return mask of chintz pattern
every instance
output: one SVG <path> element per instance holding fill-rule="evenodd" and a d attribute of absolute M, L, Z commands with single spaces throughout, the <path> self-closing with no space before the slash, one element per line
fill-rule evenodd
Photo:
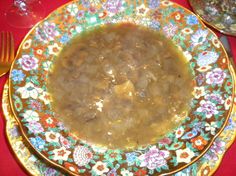
<path fill-rule="evenodd" d="M 10 96 L 13 104 L 13 108 L 22 131 L 24 135 L 37 152 L 44 156 L 47 160 L 71 173 L 79 175 L 146 175 L 172 173 L 188 166 L 204 153 L 210 146 L 215 138 L 226 124 L 231 111 L 234 81 L 229 70 L 229 62 L 225 53 L 217 38 L 191 13 L 171 1 L 162 0 L 155 2 L 151 0 L 144 4 L 137 6 L 130 6 L 123 0 L 116 1 L 112 0 L 102 1 L 86 1 L 82 0 L 72 2 L 57 10 L 33 29 L 22 44 L 10 74 Z M 126 151 L 118 149 L 112 150 L 95 146 L 79 140 L 76 136 L 70 133 L 54 114 L 51 108 L 51 98 L 47 91 L 47 77 L 60 50 L 71 38 L 85 30 L 91 30 L 96 26 L 120 22 L 129 22 L 149 27 L 162 32 L 175 43 L 184 53 L 188 61 L 194 80 L 193 98 L 191 104 L 191 111 L 182 124 L 153 145 L 142 147 L 132 151 Z"/>

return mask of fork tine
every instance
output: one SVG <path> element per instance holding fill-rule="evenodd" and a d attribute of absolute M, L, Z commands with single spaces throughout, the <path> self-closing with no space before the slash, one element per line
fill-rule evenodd
<path fill-rule="evenodd" d="M 1 32 L 1 56 L 0 61 L 4 61 L 4 49 L 5 51 L 4 46 L 4 34 L 5 33 Z"/>
<path fill-rule="evenodd" d="M 5 50 L 5 62 L 8 62 L 9 58 L 9 52 L 10 48 L 9 43 L 9 34 L 7 31 L 5 34 L 5 47 L 6 45 Z"/>
<path fill-rule="evenodd" d="M 9 35 L 10 33 L 10 50 L 11 48 L 10 55 L 10 61 L 14 60 L 14 42 L 13 35 L 10 31 Z"/>

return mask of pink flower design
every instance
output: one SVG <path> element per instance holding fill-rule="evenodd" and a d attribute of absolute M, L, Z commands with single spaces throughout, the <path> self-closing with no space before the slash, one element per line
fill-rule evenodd
<path fill-rule="evenodd" d="M 152 170 L 158 168 L 165 166 L 166 166 L 167 162 L 166 160 L 169 156 L 170 155 L 169 151 L 165 150 L 160 150 L 155 147 L 157 146 L 154 146 L 150 148 L 148 152 L 140 156 L 139 157 L 140 161 L 141 159 L 141 163 L 140 167 L 147 167 L 147 168 Z"/>
<path fill-rule="evenodd" d="M 173 37 L 174 36 L 176 31 L 177 31 L 178 27 L 172 24 L 172 23 L 168 24 L 170 25 L 164 26 L 163 30 L 167 37 Z"/>
<path fill-rule="evenodd" d="M 32 69 L 37 69 L 38 67 L 38 59 L 35 58 L 31 56 L 27 55 L 22 55 L 22 56 L 19 60 L 19 62 L 24 70 L 27 71 L 34 70 Z"/>
<path fill-rule="evenodd" d="M 224 80 L 226 77 L 226 75 L 223 70 L 219 68 L 215 68 L 212 72 L 208 72 L 206 76 L 206 83 L 209 84 L 222 84 Z"/>

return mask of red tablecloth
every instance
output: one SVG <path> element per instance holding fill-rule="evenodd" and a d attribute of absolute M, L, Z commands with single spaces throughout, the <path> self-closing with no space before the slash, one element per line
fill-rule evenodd
<path fill-rule="evenodd" d="M 10 148 L 5 136 L 5 123 L 2 112 L 2 110 L 0 107 L 0 175 L 3 176 L 9 175 L 10 176 L 23 176 L 27 175 L 22 166 L 18 162 Z M 0 0 L 0 31 L 9 31 L 13 32 L 15 40 L 15 46 L 17 47 L 20 43 L 24 36 L 25 36 L 29 29 L 20 29 L 11 27 L 8 25 L 4 16 L 4 12 L 8 9 L 11 4 L 13 0 Z M 217 176 L 232 176 L 236 175 L 236 141 L 228 151 L 225 156 L 223 160 L 221 165 L 215 174 Z M 47 14 L 48 14 L 58 7 L 70 0 L 41 0 L 45 8 Z M 229 37 L 230 43 L 233 50 L 235 62 L 236 60 L 236 37 Z M 6 76 L 0 78 L 0 97 L 2 93 L 3 86 L 7 78 L 7 74 Z M 188 2 L 185 0 L 172 0 L 188 8 L 190 8 Z M 1 99 L 0 102 L 1 104 Z"/>

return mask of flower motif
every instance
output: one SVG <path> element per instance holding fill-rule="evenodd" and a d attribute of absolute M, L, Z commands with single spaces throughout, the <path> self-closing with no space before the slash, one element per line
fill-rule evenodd
<path fill-rule="evenodd" d="M 154 20 L 158 20 L 161 19 L 162 15 L 159 10 L 155 10 L 152 14 L 152 16 Z"/>
<path fill-rule="evenodd" d="M 43 132 L 44 130 L 44 129 L 40 123 L 36 122 L 32 121 L 34 122 L 30 122 L 25 125 L 27 127 L 29 131 L 29 133 L 37 134 Z"/>
<path fill-rule="evenodd" d="M 40 57 L 42 56 L 44 51 L 44 47 L 36 47 L 38 48 L 34 48 L 34 55 Z"/>
<path fill-rule="evenodd" d="M 160 4 L 160 0 L 149 0 L 149 4 L 148 4 L 150 9 L 154 9 L 158 8 Z"/>
<path fill-rule="evenodd" d="M 18 91 L 21 95 L 21 98 L 24 99 L 26 99 L 30 97 L 34 99 L 37 99 L 40 92 L 41 94 L 42 90 L 43 89 L 35 87 L 33 83 L 29 82 L 23 87 L 21 87 L 16 90 L 17 93 Z"/>
<path fill-rule="evenodd" d="M 45 142 L 41 137 L 37 136 L 36 138 L 29 138 L 30 141 L 33 146 L 38 150 L 40 150 L 44 149 L 45 143 Z"/>
<path fill-rule="evenodd" d="M 201 100 L 200 105 L 200 106 L 201 107 L 197 108 L 197 112 L 203 112 L 206 116 L 206 118 L 211 118 L 213 114 L 214 115 L 215 115 L 219 113 L 217 109 L 216 105 L 209 101 Z"/>
<path fill-rule="evenodd" d="M 55 128 L 58 122 L 55 118 L 51 117 L 52 116 L 47 114 L 43 116 L 42 116 L 40 120 L 41 120 L 42 124 L 46 127 L 53 128 Z"/>
<path fill-rule="evenodd" d="M 169 25 L 164 26 L 163 30 L 167 37 L 173 37 L 174 36 L 176 31 L 177 31 L 178 27 L 177 26 L 172 24 L 172 23 L 167 24 Z"/>
<path fill-rule="evenodd" d="M 206 79 L 205 76 L 207 76 L 203 73 L 199 73 L 201 74 L 198 74 L 196 78 L 197 84 L 198 85 L 200 86 L 203 85 Z"/>
<path fill-rule="evenodd" d="M 125 169 L 121 171 L 121 175 L 124 176 L 133 176 L 133 173 L 128 170 Z"/>
<path fill-rule="evenodd" d="M 205 51 L 203 52 L 198 55 L 197 62 L 198 66 L 203 67 L 203 66 L 207 66 L 211 64 L 216 62 L 219 57 L 219 54 L 215 53 L 217 52 L 209 51 Z"/>
<path fill-rule="evenodd" d="M 215 68 L 215 69 L 211 71 L 213 72 L 208 72 L 206 75 L 206 83 L 209 84 L 221 84 L 223 83 L 225 78 L 226 78 L 226 74 L 223 70 L 219 68 Z"/>
<path fill-rule="evenodd" d="M 207 131 L 211 131 L 209 132 L 213 135 L 215 135 L 215 131 L 217 127 L 216 122 L 211 122 L 210 124 L 208 123 L 205 124 L 205 130 Z"/>
<path fill-rule="evenodd" d="M 105 4 L 104 5 L 105 8 L 108 12 L 116 14 L 117 13 L 121 10 L 122 4 L 122 0 L 107 0 Z"/>
<path fill-rule="evenodd" d="M 221 95 L 213 93 L 211 94 L 209 94 L 205 95 L 205 99 L 212 102 L 216 104 L 223 104 L 224 102 L 224 100 L 223 100 Z"/>
<path fill-rule="evenodd" d="M 76 16 L 76 15 L 78 12 L 78 8 L 76 4 L 71 4 L 67 6 L 67 10 L 70 14 L 72 16 Z"/>
<path fill-rule="evenodd" d="M 53 154 L 53 160 L 56 160 L 54 161 L 58 160 L 62 160 L 66 161 L 68 158 L 68 157 L 71 153 L 72 152 L 65 149 L 67 148 L 64 147 L 62 147 L 58 149 L 54 149 L 53 152 L 54 156 Z"/>
<path fill-rule="evenodd" d="M 210 150 L 216 154 L 221 154 L 219 155 L 223 154 L 224 150 L 225 146 L 226 148 L 226 143 L 223 141 L 216 140 L 211 147 Z"/>
<path fill-rule="evenodd" d="M 147 171 L 143 169 L 141 169 L 137 170 L 134 174 L 136 176 L 146 176 L 147 175 Z"/>
<path fill-rule="evenodd" d="M 148 14 L 149 9 L 147 8 L 146 7 L 143 3 L 142 5 L 141 5 L 136 8 L 137 14 L 137 15 L 142 16 L 146 16 L 147 12 Z"/>
<path fill-rule="evenodd" d="M 35 58 L 29 55 L 22 55 L 22 57 L 18 60 L 23 69 L 23 70 L 28 71 L 33 70 L 38 68 L 38 59 Z"/>
<path fill-rule="evenodd" d="M 64 162 L 65 169 L 66 168 L 70 170 L 70 171 L 74 172 L 78 171 L 78 167 L 75 165 L 68 162 Z M 55 173 L 55 175 L 56 175 L 56 174 Z"/>
<path fill-rule="evenodd" d="M 185 57 L 187 60 L 188 61 L 190 61 L 192 58 L 192 56 L 190 52 L 188 51 L 184 51 L 183 53 Z"/>
<path fill-rule="evenodd" d="M 183 127 L 179 127 L 176 131 L 175 134 L 176 138 L 180 138 L 184 133 L 185 131 Z"/>
<path fill-rule="evenodd" d="M 212 39 L 212 43 L 216 48 L 220 48 L 221 44 L 220 46 L 220 42 L 218 38 L 217 37 L 213 37 Z"/>
<path fill-rule="evenodd" d="M 203 86 L 201 87 L 194 87 L 194 89 L 193 94 L 196 99 L 198 99 L 206 94 L 205 89 Z"/>
<path fill-rule="evenodd" d="M 202 66 L 197 69 L 199 72 L 205 72 L 211 69 L 212 67 L 208 65 L 206 66 Z"/>
<path fill-rule="evenodd" d="M 27 39 L 29 40 L 26 40 L 23 44 L 22 48 L 25 49 L 29 49 L 31 47 L 32 39 Z"/>
<path fill-rule="evenodd" d="M 171 16 L 174 20 L 178 22 L 182 22 L 183 20 L 184 15 L 180 12 L 176 11 L 177 12 L 173 12 L 171 15 Z"/>
<path fill-rule="evenodd" d="M 134 152 L 130 152 L 132 153 L 126 153 L 126 161 L 127 161 L 129 166 L 134 165 L 137 158 L 137 154 Z"/>
<path fill-rule="evenodd" d="M 200 174 L 198 175 L 202 176 L 206 176 L 211 175 L 211 167 L 210 166 L 206 164 L 207 165 L 203 165 L 199 170 L 199 171 Z"/>
<path fill-rule="evenodd" d="M 45 21 L 42 27 L 37 27 L 36 30 L 36 38 L 39 39 L 39 40 L 44 42 L 47 43 L 47 42 L 55 40 L 56 35 L 57 36 L 59 36 L 60 33 L 56 30 L 56 24 L 54 23 L 50 23 L 46 21 L 46 23 Z"/>
<path fill-rule="evenodd" d="M 36 100 L 30 100 L 29 103 L 29 107 L 33 109 L 31 110 L 41 111 L 42 106 L 41 103 Z"/>
<path fill-rule="evenodd" d="M 45 134 L 46 141 L 49 142 L 53 142 L 58 143 L 59 141 L 60 134 L 56 132 L 51 131 L 47 131 Z"/>
<path fill-rule="evenodd" d="M 49 54 L 53 55 L 57 55 L 60 51 L 61 47 L 59 47 L 57 43 L 52 44 L 54 45 L 50 45 L 48 46 L 49 52 Z"/>
<path fill-rule="evenodd" d="M 165 0 L 161 1 L 161 2 L 163 6 L 169 6 L 174 4 L 170 1 L 168 0 Z"/>
<path fill-rule="evenodd" d="M 190 148 L 186 148 L 184 149 L 180 149 L 176 151 L 177 161 L 177 163 L 190 163 L 192 158 L 195 156 L 194 152 L 189 149 Z"/>
<path fill-rule="evenodd" d="M 67 43 L 70 39 L 68 35 L 69 34 L 66 34 L 62 36 L 60 40 L 61 43 L 63 44 Z"/>
<path fill-rule="evenodd" d="M 11 73 L 11 76 L 12 80 L 16 82 L 16 81 L 19 82 L 23 81 L 25 77 L 25 74 L 21 71 L 23 70 L 19 70 L 13 69 Z"/>
<path fill-rule="evenodd" d="M 191 43 L 192 41 L 193 46 L 201 45 L 202 44 L 206 41 L 206 38 L 208 34 L 208 30 L 204 30 L 200 29 L 198 30 L 197 30 L 195 34 L 193 34 L 191 38 Z"/>
<path fill-rule="evenodd" d="M 42 63 L 42 66 L 45 71 L 49 71 L 51 67 L 52 63 L 51 61 L 46 61 Z"/>
<path fill-rule="evenodd" d="M 231 106 L 232 102 L 232 97 L 231 96 L 229 97 L 225 100 L 224 107 L 225 105 L 225 110 L 229 110 Z"/>
<path fill-rule="evenodd" d="M 67 139 L 62 136 L 60 136 L 60 139 L 59 137 L 61 145 L 68 149 L 69 147 L 70 149 L 70 143 L 68 139 Z"/>
<path fill-rule="evenodd" d="M 194 33 L 192 32 L 194 31 L 190 28 L 186 28 L 182 29 L 182 32 L 187 35 Z"/>
<path fill-rule="evenodd" d="M 39 99 L 43 101 L 45 105 L 50 104 L 51 100 L 51 98 L 49 94 L 50 93 L 48 93 L 45 91 L 43 91 L 39 97 Z"/>
<path fill-rule="evenodd" d="M 110 170 L 107 168 L 107 164 L 100 161 L 99 161 L 92 167 L 92 171 L 96 173 L 98 175 L 103 175 L 103 174 L 108 172 Z"/>
<path fill-rule="evenodd" d="M 115 161 L 119 161 L 122 160 L 121 151 L 119 150 L 109 150 L 105 153 L 104 157 L 107 161 L 111 162 L 111 163 Z"/>
<path fill-rule="evenodd" d="M 37 112 L 30 110 L 26 110 L 22 115 L 24 119 L 24 121 L 29 122 L 35 122 L 39 121 L 39 116 Z"/>
<path fill-rule="evenodd" d="M 189 15 L 191 16 L 187 16 L 187 21 L 186 21 L 188 25 L 195 25 L 199 23 L 199 22 L 196 16 L 194 15 Z"/>
<path fill-rule="evenodd" d="M 170 138 L 166 137 L 161 139 L 158 141 L 158 143 L 163 145 L 167 144 L 167 145 L 171 144 L 172 140 Z"/>
<path fill-rule="evenodd" d="M 85 11 L 83 10 L 79 10 L 77 14 L 77 20 L 81 20 L 84 16 L 85 15 Z M 66 42 L 68 42 L 67 40 Z M 62 42 L 62 41 L 61 40 L 61 42 Z"/>
<path fill-rule="evenodd" d="M 148 152 L 139 156 L 140 161 L 141 159 L 141 163 L 140 167 L 147 167 L 147 168 L 152 170 L 158 168 L 165 166 L 166 166 L 167 162 L 166 160 L 169 156 L 170 155 L 169 151 L 165 150 L 160 150 L 155 147 L 157 146 L 154 146 L 150 148 Z"/>
<path fill-rule="evenodd" d="M 192 144 L 193 142 L 193 147 L 199 150 L 205 149 L 204 148 L 204 147 L 208 142 L 201 136 L 197 136 L 199 137 L 196 137 L 192 139 L 191 140 Z"/>
<path fill-rule="evenodd" d="M 75 162 L 78 166 L 84 166 L 88 164 L 91 160 L 93 157 L 93 153 L 86 147 L 82 146 L 78 146 L 74 149 L 73 158 Z"/>
<path fill-rule="evenodd" d="M 160 28 L 160 23 L 158 21 L 154 20 L 152 21 L 151 22 L 149 26 L 150 27 L 154 29 L 159 30 Z"/>

